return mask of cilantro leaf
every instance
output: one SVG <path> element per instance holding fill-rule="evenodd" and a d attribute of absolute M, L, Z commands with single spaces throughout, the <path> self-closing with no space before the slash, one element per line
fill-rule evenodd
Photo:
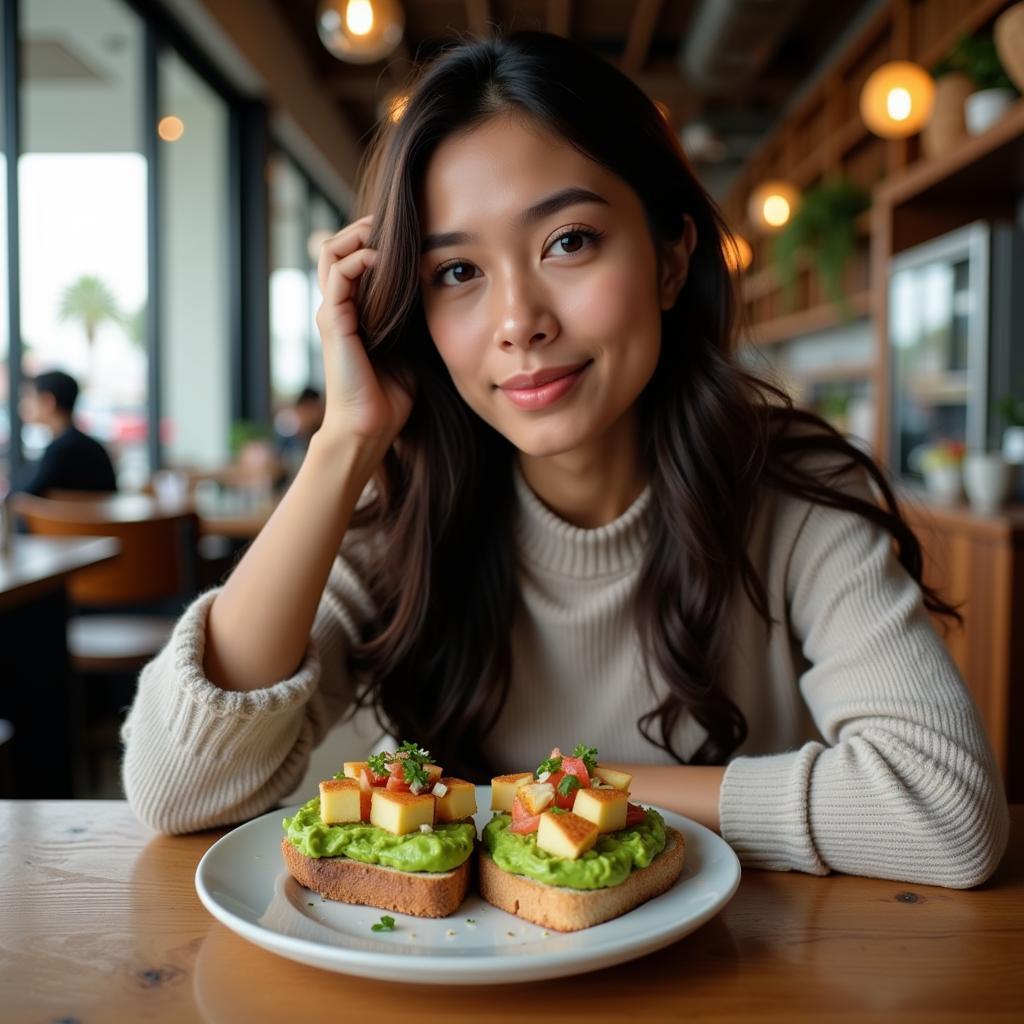
<path fill-rule="evenodd" d="M 383 751 L 377 754 L 369 756 L 368 763 L 371 772 L 378 777 L 385 776 L 389 774 L 388 762 L 392 759 L 392 755 L 388 751 Z"/>
<path fill-rule="evenodd" d="M 345 778 L 344 771 L 335 772 L 332 776 L 332 779 L 339 780 Z"/>
<path fill-rule="evenodd" d="M 380 922 L 372 925 L 370 929 L 374 932 L 393 931 L 395 928 L 395 919 L 388 915 L 382 915 Z"/>
<path fill-rule="evenodd" d="M 410 755 L 402 760 L 402 768 L 405 781 L 411 784 L 418 783 L 425 786 L 429 780 L 429 776 L 422 763 Z"/>
<path fill-rule="evenodd" d="M 597 766 L 597 756 L 598 752 L 597 748 L 587 746 L 583 744 L 577 744 L 573 751 L 573 756 L 582 759 L 587 769 L 588 773 L 593 773 Z"/>
<path fill-rule="evenodd" d="M 538 777 L 545 772 L 552 773 L 559 770 L 562 764 L 562 756 L 551 757 L 541 762 L 534 774 Z"/>
<path fill-rule="evenodd" d="M 570 774 L 564 776 L 559 783 L 557 787 L 558 793 L 563 796 L 570 796 L 575 790 L 580 788 L 580 781 L 577 776 Z"/>

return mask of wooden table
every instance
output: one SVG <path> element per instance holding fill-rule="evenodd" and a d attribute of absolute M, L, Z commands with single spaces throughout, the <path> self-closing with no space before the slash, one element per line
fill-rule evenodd
<path fill-rule="evenodd" d="M 1013 807 L 1011 847 L 994 879 L 977 890 L 959 891 L 874 879 L 747 871 L 731 904 L 702 928 L 666 949 L 627 964 L 572 978 L 507 987 L 453 988 L 383 983 L 320 971 L 264 952 L 216 922 L 200 905 L 192 880 L 200 857 L 222 831 L 185 837 L 157 837 L 135 820 L 124 802 L 0 802 L 0 1013 L 5 1021 L 274 1021 L 340 1021 L 559 1022 L 755 1021 L 759 1024 L 864 1020 L 920 1022 L 1021 1021 L 1024 992 L 1024 804 Z"/>
<path fill-rule="evenodd" d="M 72 796 L 72 752 L 74 744 L 69 661 L 66 644 L 68 605 L 65 584 L 71 573 L 115 558 L 120 543 L 107 537 L 75 538 L 14 535 L 9 554 L 0 555 L 0 717 L 11 719 L 14 726 L 12 752 L 14 793 L 25 796 L 54 797 Z"/>

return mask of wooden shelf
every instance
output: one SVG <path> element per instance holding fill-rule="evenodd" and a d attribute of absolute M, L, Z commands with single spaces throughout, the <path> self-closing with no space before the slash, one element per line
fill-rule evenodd
<path fill-rule="evenodd" d="M 875 202 L 895 207 L 918 200 L 948 203 L 961 200 L 977 205 L 980 200 L 992 201 L 994 195 L 1005 194 L 1015 196 L 1024 190 L 1024 100 L 1018 100 L 1012 108 L 984 134 L 965 138 L 954 148 L 938 157 L 916 163 L 906 170 L 886 180 L 875 191 Z"/>
<path fill-rule="evenodd" d="M 833 303 L 826 303 L 817 306 L 776 317 L 772 319 L 751 325 L 743 330 L 743 340 L 759 347 L 770 346 L 794 339 L 802 335 L 840 325 L 845 321 Z M 870 292 L 866 291 L 846 297 L 851 312 L 855 317 L 866 315 L 870 309 Z"/>

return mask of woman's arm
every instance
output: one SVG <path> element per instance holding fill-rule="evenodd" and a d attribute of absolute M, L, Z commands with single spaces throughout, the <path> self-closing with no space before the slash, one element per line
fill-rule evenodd
<path fill-rule="evenodd" d="M 920 589 L 896 560 L 890 534 L 856 514 L 787 497 L 776 518 L 776 538 L 789 535 L 790 525 L 799 524 L 787 551 L 775 551 L 772 561 L 783 568 L 770 579 L 771 600 L 791 629 L 786 641 L 798 641 L 809 666 L 798 679 L 800 692 L 824 741 L 771 755 L 735 757 L 723 776 L 720 805 L 722 834 L 747 866 L 825 874 L 828 870 L 959 888 L 980 884 L 995 871 L 1008 839 L 1008 813 L 999 773 L 976 708 L 955 665 L 924 610 Z M 859 473 L 843 485 L 863 499 L 874 500 L 865 474 Z"/>
<path fill-rule="evenodd" d="M 640 764 L 608 763 L 607 767 L 626 772 L 634 776 L 629 790 L 633 801 L 660 806 L 694 820 L 712 830 L 720 833 L 719 802 L 722 779 L 726 769 L 718 766 L 656 766 Z"/>

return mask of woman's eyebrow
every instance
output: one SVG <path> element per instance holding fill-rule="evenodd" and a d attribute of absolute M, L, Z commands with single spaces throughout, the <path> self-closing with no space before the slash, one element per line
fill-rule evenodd
<path fill-rule="evenodd" d="M 516 220 L 516 226 L 522 228 L 527 227 L 569 206 L 581 203 L 599 203 L 605 205 L 610 205 L 608 201 L 594 192 L 581 187 L 572 186 L 552 194 L 523 211 Z M 434 249 L 476 241 L 476 236 L 465 232 L 430 233 L 423 238 L 420 254 L 424 254 Z"/>

